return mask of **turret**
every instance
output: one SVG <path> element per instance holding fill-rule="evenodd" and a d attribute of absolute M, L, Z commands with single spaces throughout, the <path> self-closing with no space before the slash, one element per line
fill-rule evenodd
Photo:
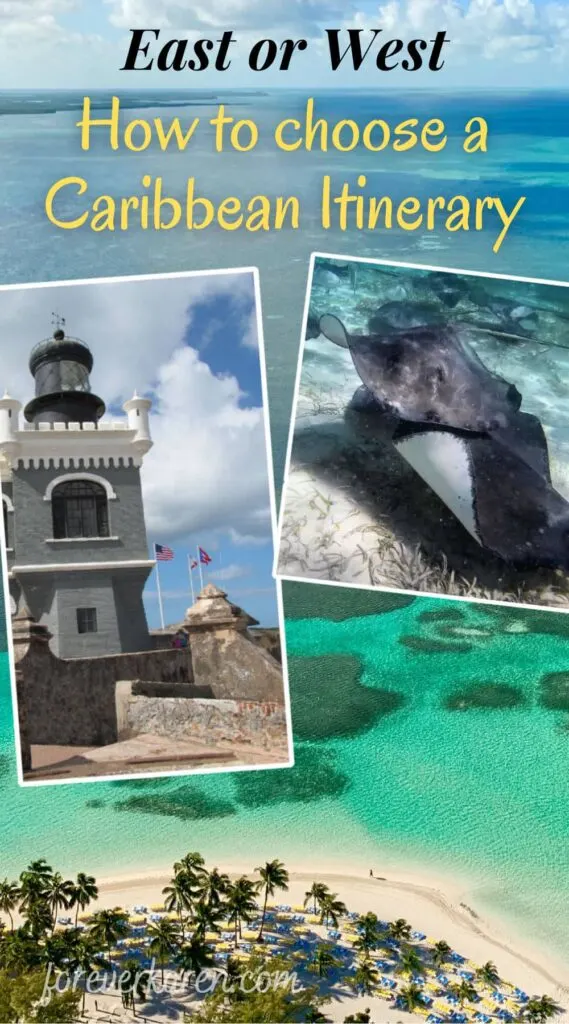
<path fill-rule="evenodd" d="M 138 452 L 143 456 L 152 446 L 152 441 L 150 432 L 149 413 L 152 404 L 150 400 L 145 398 L 139 397 L 136 392 L 132 398 L 123 404 L 123 409 L 127 414 L 129 428 L 137 433 L 132 444 Z"/>
<path fill-rule="evenodd" d="M 93 367 L 93 357 L 87 345 L 81 340 L 67 336 L 60 323 L 51 337 L 40 342 L 30 353 L 29 368 L 35 380 L 35 397 L 25 407 L 24 414 L 27 421 L 32 423 L 49 422 L 78 423 L 98 421 L 105 412 L 105 406 L 103 400 L 91 392 L 89 375 Z"/>
<path fill-rule="evenodd" d="M 22 407 L 20 402 L 10 397 L 7 392 L 0 400 L 0 450 L 6 455 L 11 456 L 16 450 L 18 446 L 16 435 L 19 425 L 19 414 Z"/>

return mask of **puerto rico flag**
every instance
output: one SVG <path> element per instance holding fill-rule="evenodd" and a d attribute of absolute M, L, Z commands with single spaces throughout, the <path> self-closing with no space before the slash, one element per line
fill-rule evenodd
<path fill-rule="evenodd" d="M 155 551 L 155 556 L 158 561 L 171 561 L 174 557 L 174 552 L 170 547 L 155 543 L 154 547 Z"/>
<path fill-rule="evenodd" d="M 198 549 L 200 562 L 205 565 L 209 565 L 212 559 L 208 554 L 203 548 L 199 547 Z"/>

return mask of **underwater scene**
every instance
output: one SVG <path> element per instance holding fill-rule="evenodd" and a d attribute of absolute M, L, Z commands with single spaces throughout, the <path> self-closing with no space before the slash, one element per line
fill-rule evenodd
<path fill-rule="evenodd" d="M 295 412 L 290 460 L 282 507 L 278 573 L 283 576 L 569 609 L 569 289 L 563 285 L 318 256 L 314 261 Z"/>

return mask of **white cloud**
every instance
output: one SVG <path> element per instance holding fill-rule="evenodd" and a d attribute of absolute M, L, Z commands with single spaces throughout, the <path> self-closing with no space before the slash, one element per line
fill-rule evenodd
<path fill-rule="evenodd" d="M 194 349 L 184 348 L 176 351 L 169 362 L 161 367 L 155 395 L 155 411 L 152 417 L 152 432 L 155 444 L 147 456 L 143 469 L 146 515 L 149 532 L 174 538 L 199 531 L 226 530 L 241 536 L 249 534 L 265 542 L 270 539 L 267 532 L 269 497 L 262 408 L 241 408 L 239 403 L 241 396 L 237 380 L 230 376 L 216 377 Z"/>
<path fill-rule="evenodd" d="M 163 36 L 194 39 L 202 35 L 217 37 L 223 29 L 233 28 L 238 44 L 233 47 L 231 69 L 223 75 L 223 88 L 282 84 L 282 74 L 272 68 L 261 77 L 247 68 L 247 53 L 253 42 L 263 37 L 309 39 L 311 49 L 294 57 L 286 85 L 312 87 L 315 82 L 329 86 L 414 85 L 417 79 L 403 71 L 379 76 L 372 60 L 356 72 L 343 65 L 335 74 L 329 68 L 324 28 L 338 26 L 382 29 L 385 37 L 432 38 L 432 33 L 445 28 L 452 43 L 446 50 L 446 66 L 442 74 L 422 74 L 420 83 L 432 86 L 560 86 L 569 52 L 569 5 L 558 0 L 387 0 L 374 5 L 365 0 L 353 0 L 348 4 L 335 0 L 104 0 L 109 22 L 103 36 L 69 31 L 67 13 L 72 12 L 77 26 L 82 18 L 80 0 L 0 0 L 0 59 L 6 79 L 19 86 L 106 88 L 125 86 L 125 75 L 119 71 L 130 43 L 130 28 L 149 26 L 163 30 Z M 144 84 L 159 87 L 182 86 L 181 76 L 151 72 Z M 221 80 L 216 71 L 207 71 L 199 75 L 199 85 Z M 527 64 L 541 62 L 539 72 L 528 82 Z M 86 14 L 81 23 L 89 28 Z"/>
<path fill-rule="evenodd" d="M 175 539 L 196 531 L 223 531 L 239 541 L 247 537 L 266 543 L 270 538 L 269 496 L 263 410 L 248 406 L 236 378 L 227 374 L 216 376 L 207 364 L 207 354 L 199 351 L 203 335 L 191 335 L 199 303 L 220 297 L 229 302 L 230 316 L 238 337 L 246 337 L 245 312 L 253 298 L 253 279 L 251 273 L 219 274 L 170 279 L 8 290 L 0 291 L 0 387 L 25 403 L 33 395 L 33 382 L 26 365 L 32 345 L 51 333 L 51 313 L 55 311 L 66 317 L 66 331 L 88 342 L 96 359 L 91 381 L 93 390 L 109 404 L 120 405 L 136 391 L 153 396 L 151 419 L 154 445 L 145 460 L 142 473 L 148 534 Z M 192 347 L 182 346 L 186 333 Z"/>
<path fill-rule="evenodd" d="M 441 0 L 390 0 L 371 9 L 360 10 L 355 16 L 345 19 L 344 27 L 383 28 L 386 35 L 393 34 L 406 39 L 414 36 L 431 38 L 434 32 L 445 29 L 450 42 L 445 52 L 446 70 L 433 84 L 444 84 L 447 75 L 458 67 L 467 69 L 462 84 L 469 85 L 472 81 L 490 86 L 496 83 L 489 78 L 488 62 L 501 63 L 498 80 L 503 83 L 512 64 L 523 64 L 540 59 L 561 59 L 562 54 L 568 55 L 569 12 L 565 6 L 558 3 L 543 3 L 538 6 L 531 0 Z M 482 68 L 475 62 L 481 58 L 486 64 Z"/>
<path fill-rule="evenodd" d="M 293 30 L 303 35 L 316 35 L 320 24 L 345 12 L 345 5 L 331 0 L 201 0 L 117 0 L 107 0 L 111 8 L 110 20 L 113 25 L 125 29 L 150 25 L 154 28 L 169 28 L 181 30 L 210 30 L 231 28 L 235 30 L 262 30 L 271 31 L 280 29 Z"/>
<path fill-rule="evenodd" d="M 213 571 L 208 571 L 208 578 L 218 581 L 229 581 L 250 575 L 251 570 L 250 566 L 234 563 Z"/>

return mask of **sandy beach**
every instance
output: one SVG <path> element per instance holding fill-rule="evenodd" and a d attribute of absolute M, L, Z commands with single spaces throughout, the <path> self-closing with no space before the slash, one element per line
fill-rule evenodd
<path fill-rule="evenodd" d="M 549 994 L 568 1010 L 556 1020 L 569 1022 L 569 967 L 540 949 L 531 948 L 531 937 L 516 936 L 505 923 L 479 914 L 463 889 L 449 881 L 401 873 L 400 877 L 382 875 L 379 865 L 373 868 L 374 876 L 365 875 L 347 866 L 341 873 L 335 868 L 313 870 L 306 864 L 287 864 L 290 874 L 289 892 L 276 899 L 295 905 L 303 902 L 305 892 L 315 880 L 323 882 L 343 900 L 351 911 L 362 913 L 373 911 L 382 919 L 391 920 L 404 918 L 434 941 L 444 939 L 456 950 L 479 965 L 493 960 L 501 977 L 534 995 Z M 156 903 L 160 901 L 162 888 L 171 880 L 168 871 L 154 871 L 144 875 L 99 879 L 100 898 L 90 909 Z M 417 1020 L 413 1016 L 392 1010 L 383 1000 L 364 997 L 331 1004 L 325 1011 L 335 1020 L 341 1021 L 347 1013 L 368 1006 L 372 1008 L 374 1022 L 385 1020 Z M 219 868 L 232 875 L 251 874 L 251 864 L 219 864 Z"/>

